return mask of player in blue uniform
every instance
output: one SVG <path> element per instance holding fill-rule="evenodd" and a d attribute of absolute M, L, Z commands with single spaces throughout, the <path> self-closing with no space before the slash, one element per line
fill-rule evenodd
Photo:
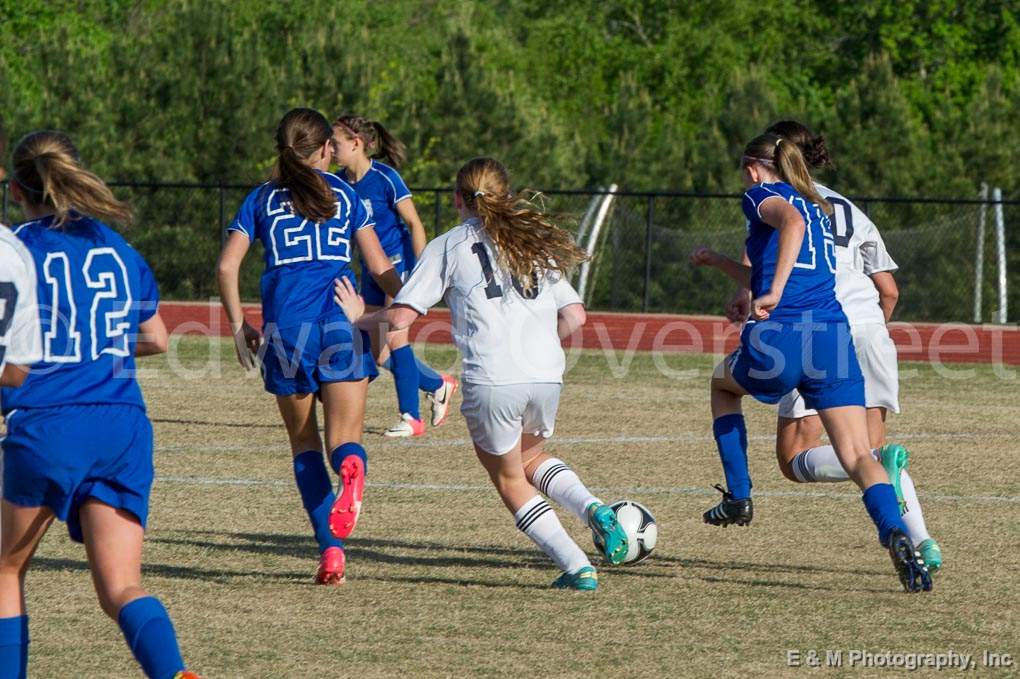
<path fill-rule="evenodd" d="M 345 176 L 372 214 L 375 231 L 384 250 L 402 280 L 406 280 L 426 243 L 425 231 L 414 205 L 411 194 L 398 171 L 405 158 L 404 145 L 396 139 L 378 122 L 353 115 L 343 115 L 334 121 L 335 161 L 344 168 Z M 420 413 L 418 389 L 426 393 L 432 404 L 431 425 L 438 426 L 445 421 L 458 383 L 452 376 L 440 374 L 416 357 L 410 344 L 407 329 L 388 333 L 377 331 L 373 337 L 373 354 L 378 364 L 390 370 L 394 377 L 400 421 L 385 432 L 388 437 L 420 436 L 426 432 Z M 362 280 L 361 293 L 370 311 L 382 308 L 392 301 L 371 277 Z"/>
<path fill-rule="evenodd" d="M 342 541 L 353 532 L 360 511 L 367 457 L 361 442 L 368 381 L 377 375 L 367 334 L 353 328 L 332 300 L 333 279 L 356 277 L 350 267 L 352 240 L 357 244 L 373 277 L 388 294 L 396 294 L 401 284 L 372 229 L 371 217 L 349 184 L 327 171 L 333 156 L 332 126 L 320 112 L 300 107 L 285 114 L 276 132 L 278 157 L 270 180 L 250 192 L 228 228 L 218 267 L 219 290 L 233 330 L 239 362 L 248 369 L 260 362 L 266 390 L 274 394 L 290 440 L 295 479 L 319 547 L 320 559 L 317 583 L 340 584 L 344 580 L 345 558 Z M 239 295 L 238 274 L 243 260 L 255 239 L 264 243 L 265 267 L 261 282 L 264 343 L 259 332 L 246 322 Z M 324 409 L 326 442 L 332 468 L 340 477 L 338 493 L 332 492 L 316 418 L 316 395 L 321 398 Z"/>
<path fill-rule="evenodd" d="M 692 254 L 693 265 L 713 265 L 741 281 L 753 292 L 751 318 L 741 334 L 741 346 L 717 367 L 712 379 L 711 401 L 714 433 L 728 485 L 722 501 L 704 514 L 704 522 L 723 526 L 749 524 L 754 516 L 747 462 L 747 436 L 741 408 L 741 397 L 748 395 L 773 405 L 794 388 L 798 389 L 809 407 L 817 410 L 843 467 L 863 492 L 864 504 L 878 530 L 880 543 L 887 548 L 906 591 L 931 590 L 931 579 L 901 519 L 896 494 L 882 465 L 872 456 L 865 410 L 863 379 L 852 342 L 849 325 L 834 292 L 835 246 L 827 215 L 832 207 L 818 194 L 798 146 L 774 134 L 764 134 L 749 142 L 740 161 L 746 187 L 742 207 L 749 226 L 746 247 L 750 267 L 702 248 Z"/>
<path fill-rule="evenodd" d="M 84 543 L 101 608 L 120 625 L 128 645 L 147 676 L 161 679 L 196 676 L 185 671 L 172 623 L 163 605 L 141 588 L 141 555 L 153 473 L 152 429 L 135 373 L 135 357 L 165 352 L 168 333 L 157 311 L 158 293 L 154 276 L 143 258 L 118 234 L 95 217 L 125 220 L 131 215 L 98 177 L 82 167 L 72 141 L 62 133 L 45 131 L 28 134 L 13 152 L 12 194 L 30 220 L 14 229 L 35 262 L 42 336 L 42 360 L 34 364 L 20 388 L 3 388 L 0 394 L 8 434 L 3 440 L 3 494 L 0 545 L 0 679 L 26 676 L 28 627 L 24 596 L 24 576 L 35 549 L 55 517 L 66 522 L 72 540 Z"/>

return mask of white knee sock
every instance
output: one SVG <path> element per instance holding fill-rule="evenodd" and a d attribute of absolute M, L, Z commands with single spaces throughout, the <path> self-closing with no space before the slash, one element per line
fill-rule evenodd
<path fill-rule="evenodd" d="M 797 455 L 791 462 L 791 468 L 795 477 L 802 482 L 840 482 L 848 480 L 848 476 L 831 445 L 827 445 L 810 449 Z"/>
<path fill-rule="evenodd" d="M 586 509 L 592 502 L 600 502 L 586 487 L 575 472 L 561 460 L 556 458 L 550 458 L 538 467 L 533 476 L 534 485 L 545 495 L 562 506 L 585 522 L 587 521 Z"/>
<path fill-rule="evenodd" d="M 536 495 L 517 510 L 514 515 L 517 527 L 523 532 L 548 556 L 552 559 L 560 570 L 572 573 L 585 566 L 591 565 L 586 555 L 567 534 L 552 508 L 540 495 Z"/>
<path fill-rule="evenodd" d="M 900 484 L 906 506 L 906 510 L 902 516 L 909 537 L 915 546 L 931 537 L 927 530 L 922 511 L 912 479 L 905 469 L 901 474 Z"/>

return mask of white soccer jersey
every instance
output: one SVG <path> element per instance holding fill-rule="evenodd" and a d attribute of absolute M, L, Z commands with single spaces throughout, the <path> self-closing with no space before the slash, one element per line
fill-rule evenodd
<path fill-rule="evenodd" d="M 42 353 L 35 267 L 31 255 L 20 241 L 4 226 L 0 224 L 0 372 L 6 363 L 21 365 L 29 365 L 42 360 Z"/>
<path fill-rule="evenodd" d="M 561 383 L 566 360 L 557 333 L 558 311 L 564 307 L 582 302 L 570 283 L 556 272 L 549 272 L 530 289 L 526 299 L 512 275 L 500 269 L 493 245 L 477 220 L 471 219 L 434 240 L 427 245 L 410 277 L 393 302 L 408 306 L 423 314 L 444 297 L 451 311 L 454 341 L 463 357 L 463 378 L 466 382 L 488 385 L 500 385 L 544 382 Z"/>
<path fill-rule="evenodd" d="M 837 268 L 835 278 L 835 293 L 852 327 L 869 323 L 886 323 L 879 302 L 879 294 L 870 276 L 876 272 L 895 272 L 899 267 L 888 253 L 878 229 L 865 213 L 845 197 L 823 185 L 816 183 L 816 190 L 833 205 L 834 212 L 831 218 L 835 240 Z"/>

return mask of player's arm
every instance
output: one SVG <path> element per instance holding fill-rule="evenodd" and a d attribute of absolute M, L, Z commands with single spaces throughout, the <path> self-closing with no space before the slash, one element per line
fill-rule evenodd
<path fill-rule="evenodd" d="M 723 254 L 705 247 L 698 247 L 691 253 L 690 260 L 691 266 L 710 266 L 718 269 L 745 288 L 750 286 L 751 267 L 743 264 Z"/>
<path fill-rule="evenodd" d="M 230 231 L 220 254 L 217 266 L 217 278 L 222 304 L 229 321 L 234 339 L 237 356 L 242 367 L 249 369 L 254 368 L 260 343 L 260 333 L 248 323 L 245 318 L 239 291 L 239 273 L 242 262 L 250 247 L 251 242 L 246 234 L 240 231 Z"/>
<path fill-rule="evenodd" d="M 396 203 L 396 210 L 401 219 L 409 227 L 413 250 L 416 257 L 420 256 L 425 247 L 427 242 L 427 238 L 424 226 L 411 198 L 406 198 Z"/>
<path fill-rule="evenodd" d="M 341 308 L 351 323 L 363 330 L 370 331 L 381 325 L 385 326 L 388 332 L 400 331 L 410 327 L 421 314 L 410 306 L 399 304 L 395 304 L 366 314 L 364 300 L 355 289 L 351 281 L 346 277 L 341 280 L 336 280 L 334 288 L 334 300 Z"/>
<path fill-rule="evenodd" d="M 168 332 L 164 322 L 158 312 L 147 320 L 139 324 L 137 340 L 135 350 L 135 355 L 140 357 L 165 353 L 168 348 Z"/>
<path fill-rule="evenodd" d="M 737 284 L 739 285 L 733 295 L 725 307 L 725 314 L 728 320 L 734 323 L 742 323 L 747 320 L 750 313 L 751 291 L 749 287 Z M 750 261 L 745 247 L 742 252 L 741 262 L 746 266 L 750 268 Z"/>
<path fill-rule="evenodd" d="M 402 283 L 399 276 L 396 272 L 392 263 L 385 253 L 380 243 L 373 227 L 365 227 L 356 231 L 354 238 L 361 252 L 369 273 L 378 285 L 392 298 L 396 297 L 402 287 Z"/>
<path fill-rule="evenodd" d="M 20 387 L 28 375 L 30 370 L 28 366 L 7 363 L 3 368 L 3 370 L 0 374 L 0 386 L 5 387 Z"/>
<path fill-rule="evenodd" d="M 587 319 L 586 312 L 584 305 L 578 302 L 563 307 L 558 310 L 558 322 L 557 329 L 560 340 L 564 340 L 572 335 L 585 324 Z"/>
<path fill-rule="evenodd" d="M 890 271 L 877 272 L 872 274 L 871 278 L 879 294 L 879 305 L 882 310 L 887 324 L 890 320 L 898 301 L 899 295 L 898 286 L 893 275 Z"/>
<path fill-rule="evenodd" d="M 764 200 L 758 207 L 759 214 L 764 222 L 779 232 L 776 267 L 770 291 L 752 301 L 751 315 L 757 320 L 766 320 L 769 316 L 769 312 L 778 305 L 801 249 L 806 229 L 806 225 L 802 216 L 793 206 L 779 197 L 775 196 Z"/>

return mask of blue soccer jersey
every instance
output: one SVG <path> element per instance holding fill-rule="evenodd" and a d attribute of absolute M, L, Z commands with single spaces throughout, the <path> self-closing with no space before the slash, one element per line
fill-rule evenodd
<path fill-rule="evenodd" d="M 333 300 L 333 279 L 345 277 L 357 282 L 351 266 L 351 239 L 356 231 L 373 225 L 370 214 L 349 184 L 331 173 L 320 172 L 336 196 L 336 215 L 328 221 L 318 224 L 293 213 L 289 190 L 268 182 L 255 189 L 247 196 L 227 230 L 243 233 L 251 240 L 260 239 L 265 249 L 265 269 L 261 279 L 261 293 L 263 320 L 281 327 L 289 327 L 343 313 Z"/>
<path fill-rule="evenodd" d="M 757 184 L 744 194 L 742 207 L 748 222 L 746 249 L 752 268 L 751 289 L 755 298 L 770 291 L 777 264 L 779 231 L 762 220 L 759 211 L 761 204 L 769 198 L 778 197 L 794 206 L 804 219 L 806 229 L 800 252 L 783 292 L 780 302 L 770 313 L 770 319 L 776 321 L 794 321 L 802 319 L 804 313 L 811 312 L 811 319 L 819 321 L 845 321 L 845 316 L 836 298 L 834 289 L 836 265 L 834 240 L 829 219 L 818 205 L 807 200 L 791 186 L 782 182 Z"/>
<path fill-rule="evenodd" d="M 407 229 L 400 220 L 396 207 L 399 202 L 411 198 L 411 193 L 397 170 L 379 161 L 373 160 L 368 171 L 359 181 L 351 183 L 357 194 L 370 211 L 375 224 L 375 231 L 384 251 L 388 256 L 401 255 L 403 251 L 403 242 L 407 235 Z"/>
<path fill-rule="evenodd" d="M 125 404 L 144 408 L 142 394 L 135 378 L 135 347 L 139 325 L 156 314 L 159 298 L 155 278 L 147 263 L 118 233 L 99 221 L 85 217 L 70 220 L 59 228 L 52 228 L 53 217 L 47 217 L 17 226 L 14 231 L 34 258 L 38 285 L 38 299 L 44 358 L 33 366 L 21 388 L 0 390 L 3 412 L 7 414 L 13 410 L 74 405 Z"/>

